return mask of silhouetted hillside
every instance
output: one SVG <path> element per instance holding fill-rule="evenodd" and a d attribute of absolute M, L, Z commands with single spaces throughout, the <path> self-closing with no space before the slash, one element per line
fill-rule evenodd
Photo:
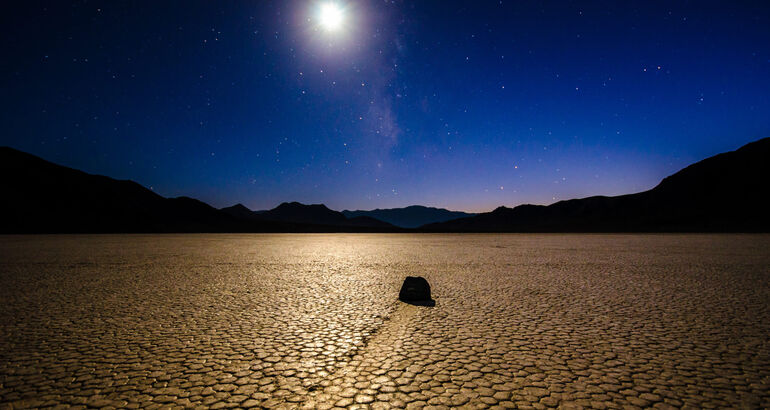
<path fill-rule="evenodd" d="M 489 213 L 421 227 L 422 231 L 458 232 L 646 232 L 743 231 L 747 232 L 770 231 L 770 202 L 766 193 L 767 181 L 770 174 L 770 137 L 746 145 L 735 151 L 717 155 L 689 166 L 665 179 L 650 191 L 614 197 L 599 196 L 558 202 L 548 206 L 524 205 L 513 208 L 500 207 Z"/>
<path fill-rule="evenodd" d="M 29 154 L 6 147 L 0 147 L 0 179 L 2 183 L 4 200 L 0 204 L 0 231 L 8 233 L 147 232 L 226 232 L 287 230 L 277 223 L 245 223 L 197 200 L 184 197 L 167 199 L 132 181 L 122 181 L 103 176 L 93 175 L 51 163 Z"/>
<path fill-rule="evenodd" d="M 315 223 L 329 225 L 333 225 L 347 222 L 347 218 L 339 212 L 332 211 L 324 205 L 320 204 L 307 205 L 296 202 L 285 203 L 285 202 L 275 208 L 259 214 L 261 218 L 269 220 L 305 223 Z"/>
<path fill-rule="evenodd" d="M 240 204 L 219 210 L 192 198 L 164 198 L 134 182 L 93 175 L 51 163 L 34 156 L 6 147 L 0 147 L 0 179 L 4 197 L 0 204 L 0 233 L 113 232 L 391 232 L 404 230 L 369 216 L 354 216 L 358 211 L 347 211 L 352 218 L 321 205 L 305 205 L 295 202 L 282 204 L 272 210 L 255 212 Z M 657 187 L 644 192 L 614 197 L 599 196 L 563 201 L 547 206 L 524 205 L 513 208 L 500 207 L 491 212 L 422 226 L 418 231 L 441 232 L 666 232 L 730 231 L 770 232 L 770 203 L 765 192 L 770 169 L 770 137 L 749 144 L 735 151 L 717 155 L 694 164 L 666 178 Z M 449 215 L 440 210 L 416 206 L 400 209 L 365 211 L 367 215 L 379 212 L 405 226 L 414 222 L 425 209 L 432 215 Z"/>
<path fill-rule="evenodd" d="M 292 202 L 288 203 L 283 203 L 271 210 L 257 212 L 251 210 L 240 204 L 230 207 L 221 209 L 231 215 L 254 220 L 271 221 L 299 224 L 308 224 L 329 226 L 371 228 L 390 230 L 395 228 L 393 225 L 370 217 L 354 217 L 348 218 L 340 212 L 332 210 L 322 204 L 305 205 L 298 202 Z"/>
<path fill-rule="evenodd" d="M 354 211 L 345 210 L 341 212 L 348 218 L 354 217 L 365 216 L 371 217 L 403 228 L 415 228 L 426 224 L 447 221 L 460 218 L 474 216 L 474 214 L 457 211 L 451 211 L 446 209 L 414 205 L 403 208 L 377 209 L 369 211 L 358 210 Z"/>
<path fill-rule="evenodd" d="M 0 181 L 3 191 L 3 199 L 0 203 L 0 233 L 164 232 L 328 232 L 386 230 L 390 225 L 374 220 L 348 220 L 340 213 L 336 220 L 325 219 L 313 223 L 311 218 L 303 218 L 298 222 L 285 218 L 246 218 L 245 207 L 220 211 L 200 201 L 185 197 L 167 199 L 131 181 L 122 181 L 103 176 L 93 175 L 51 163 L 29 154 L 6 147 L 0 147 Z"/>
<path fill-rule="evenodd" d="M 221 208 L 220 211 L 239 219 L 245 219 L 252 220 L 256 219 L 257 212 L 251 210 L 242 204 L 238 203 L 238 204 L 229 207 Z"/>

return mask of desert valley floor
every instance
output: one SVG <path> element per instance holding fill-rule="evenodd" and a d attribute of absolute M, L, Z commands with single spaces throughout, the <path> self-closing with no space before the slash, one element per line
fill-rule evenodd
<path fill-rule="evenodd" d="M 770 407 L 770 235 L 582 235 L 279 234 L 273 235 L 153 235 L 1 236 L 0 245 L 0 408 L 56 406 L 97 407 L 133 407 L 170 406 L 318 408 L 339 407 L 505 407 L 672 408 Z M 435 308 L 414 306 L 396 301 L 400 285 L 406 275 L 424 275 L 432 286 Z"/>

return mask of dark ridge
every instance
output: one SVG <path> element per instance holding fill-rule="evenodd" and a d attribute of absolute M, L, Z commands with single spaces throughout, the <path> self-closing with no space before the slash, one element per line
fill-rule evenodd
<path fill-rule="evenodd" d="M 29 154 L 6 147 L 0 147 L 0 175 L 4 200 L 0 202 L 0 233 L 169 232 L 402 232 L 406 230 L 367 215 L 356 216 L 355 211 L 346 211 L 350 217 L 319 204 L 284 203 L 269 211 L 252 211 L 240 204 L 218 210 L 200 201 L 188 197 L 165 198 L 132 181 L 123 181 L 83 172 L 51 163 Z M 638 193 L 613 197 L 598 196 L 561 201 L 548 206 L 523 205 L 512 208 L 500 207 L 491 212 L 425 225 L 414 231 L 421 232 L 770 232 L 770 203 L 764 191 L 770 171 L 770 138 L 764 138 L 732 152 L 720 154 L 691 165 L 664 179 L 653 189 Z M 416 206 L 393 210 L 379 210 L 363 212 L 427 210 L 436 209 Z"/>
<path fill-rule="evenodd" d="M 770 138 L 765 138 L 746 145 L 735 151 L 716 155 L 689 166 L 666 178 L 653 189 L 638 193 L 613 197 L 598 196 L 562 201 L 547 206 L 523 205 L 512 208 L 500 207 L 491 212 L 447 222 L 425 225 L 419 230 L 431 232 L 766 232 L 770 231 L 770 202 L 765 192 L 770 171 Z"/>
<path fill-rule="evenodd" d="M 414 228 L 431 223 L 442 222 L 465 217 L 474 216 L 475 214 L 457 211 L 452 211 L 441 208 L 428 207 L 418 205 L 414 205 L 403 208 L 377 209 L 368 211 L 360 210 L 353 211 L 347 210 L 341 211 L 347 218 L 366 216 L 374 218 L 402 228 Z"/>
<path fill-rule="evenodd" d="M 315 223 L 329 225 L 333 225 L 347 222 L 347 218 L 339 212 L 331 210 L 322 204 L 305 205 L 298 202 L 284 202 L 275 208 L 258 215 L 265 220 L 284 221 L 288 221 L 300 223 Z"/>
<path fill-rule="evenodd" d="M 163 232 L 350 232 L 387 231 L 395 228 L 379 221 L 355 219 L 349 222 L 341 213 L 332 219 L 328 218 L 316 221 L 311 218 L 298 218 L 268 219 L 254 217 L 262 213 L 248 211 L 243 205 L 218 210 L 198 200 L 186 197 L 165 198 L 132 181 L 123 181 L 87 173 L 51 163 L 32 155 L 7 147 L 0 147 L 0 179 L 2 183 L 4 200 L 0 202 L 0 233 L 120 233 Z M 329 212 L 328 207 L 319 206 Z"/>
<path fill-rule="evenodd" d="M 238 219 L 247 219 L 252 220 L 256 218 L 257 212 L 251 210 L 243 205 L 239 203 L 229 207 L 222 208 L 219 210 Z"/>
<path fill-rule="evenodd" d="M 264 220 L 278 221 L 300 223 L 308 223 L 324 225 L 354 227 L 369 228 L 394 229 L 394 225 L 369 217 L 363 216 L 347 218 L 342 212 L 334 211 L 321 204 L 304 205 L 298 202 L 286 202 L 273 209 L 259 213 L 257 217 Z"/>

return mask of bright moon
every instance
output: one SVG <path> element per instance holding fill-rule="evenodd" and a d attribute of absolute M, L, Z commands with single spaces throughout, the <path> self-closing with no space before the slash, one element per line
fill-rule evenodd
<path fill-rule="evenodd" d="M 337 4 L 331 3 L 327 3 L 321 6 L 320 15 L 320 23 L 326 30 L 331 31 L 335 31 L 340 28 L 343 18 L 343 12 Z"/>

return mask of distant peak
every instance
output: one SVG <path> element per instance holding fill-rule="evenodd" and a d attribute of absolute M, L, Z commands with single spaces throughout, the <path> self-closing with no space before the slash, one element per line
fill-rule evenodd
<path fill-rule="evenodd" d="M 251 212 L 251 210 L 247 207 L 240 203 L 237 203 L 237 204 L 227 207 L 221 209 L 241 210 L 247 211 Z"/>
<path fill-rule="evenodd" d="M 275 209 L 289 209 L 298 208 L 304 206 L 304 205 L 298 202 L 282 202 L 282 203 L 278 205 Z"/>
<path fill-rule="evenodd" d="M 324 204 L 304 204 L 299 202 L 293 201 L 291 202 L 284 202 L 280 204 L 277 208 L 286 207 L 296 208 L 301 207 L 320 207 L 328 209 Z"/>

